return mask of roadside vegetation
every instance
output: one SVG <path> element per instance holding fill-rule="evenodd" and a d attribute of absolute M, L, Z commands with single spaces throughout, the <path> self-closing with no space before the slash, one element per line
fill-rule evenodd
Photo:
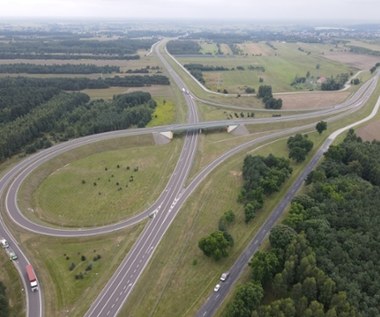
<path fill-rule="evenodd" d="M 251 262 L 252 270 L 252 278 L 260 291 L 252 298 L 244 297 L 238 291 L 226 311 L 225 316 L 232 317 L 256 316 L 261 317 L 282 315 L 287 316 L 379 316 L 379 301 L 375 294 L 378 292 L 379 269 L 377 264 L 378 250 L 377 228 L 379 220 L 377 209 L 378 204 L 380 179 L 377 171 L 379 167 L 379 151 L 380 147 L 378 142 L 362 142 L 351 129 L 342 143 L 329 149 L 322 164 L 309 175 L 305 192 L 294 199 L 290 207 L 289 213 L 282 223 L 271 231 L 270 240 L 271 250 L 256 253 Z M 245 284 L 244 289 L 252 286 Z"/>
<path fill-rule="evenodd" d="M 145 223 L 143 222 L 135 226 L 112 234 L 96 237 L 68 239 L 39 236 L 24 236 L 24 243 L 33 257 L 33 262 L 40 284 L 44 292 L 45 312 L 47 316 L 68 316 L 79 317 L 83 315 L 104 286 L 144 228 Z"/>

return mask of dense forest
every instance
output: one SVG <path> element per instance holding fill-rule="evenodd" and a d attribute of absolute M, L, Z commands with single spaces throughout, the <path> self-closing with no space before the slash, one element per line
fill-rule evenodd
<path fill-rule="evenodd" d="M 200 52 L 201 47 L 196 41 L 188 40 L 172 40 L 168 42 L 166 46 L 168 51 L 171 53 L 169 54 L 178 55 L 200 54 Z"/>
<path fill-rule="evenodd" d="M 120 72 L 120 67 L 116 66 L 111 66 L 107 65 L 103 66 L 98 66 L 91 64 L 81 64 L 77 65 L 73 64 L 51 65 L 41 65 L 26 63 L 19 63 L 15 64 L 0 64 L 0 73 L 14 73 L 43 74 L 84 74 L 101 73 L 105 73 Z"/>
<path fill-rule="evenodd" d="M 292 317 L 353 317 L 357 316 L 370 317 L 380 316 L 380 237 L 379 233 L 380 217 L 378 209 L 380 202 L 380 142 L 364 142 L 351 130 L 341 145 L 330 147 L 321 165 L 308 176 L 306 191 L 292 201 L 289 213 L 283 223 L 272 229 L 270 236 L 270 250 L 257 252 L 250 263 L 252 270 L 252 280 L 239 288 L 225 315 L 231 317 L 275 317 L 279 316 Z"/>
<path fill-rule="evenodd" d="M 24 149 L 27 153 L 31 153 L 41 148 L 50 147 L 52 143 L 61 141 L 76 137 L 108 131 L 128 128 L 132 126 L 142 127 L 146 125 L 150 120 L 156 104 L 149 93 L 141 92 L 137 92 L 115 96 L 112 101 L 106 101 L 100 100 L 90 102 L 88 95 L 81 93 L 70 93 L 60 92 L 41 104 L 35 104 L 33 108 L 26 111 L 21 115 L 12 120 L 5 121 L 0 127 L 0 133 L 2 137 L 0 140 L 0 160 L 3 160 L 19 152 Z"/>
<path fill-rule="evenodd" d="M 4 41 L 0 43 L 0 55 L 3 59 L 6 56 L 16 56 L 43 55 L 52 55 L 57 58 L 56 54 L 75 56 L 76 55 L 82 57 L 82 55 L 92 55 L 92 58 L 98 58 L 98 56 L 108 56 L 109 58 L 115 56 L 127 56 L 136 53 L 137 50 L 142 49 L 147 50 L 158 40 L 154 38 L 150 39 L 132 39 L 122 38 L 114 40 L 101 41 L 88 39 L 84 40 L 77 38 L 64 39 L 62 40 L 57 39 L 29 38 L 6 42 Z"/>
<path fill-rule="evenodd" d="M 141 87 L 155 85 L 169 85 L 170 83 L 168 77 L 161 75 L 128 75 L 130 76 L 121 77 L 117 76 L 108 78 L 88 79 L 90 78 L 41 78 L 19 77 L 10 77 L 0 78 L 0 89 L 10 87 L 8 86 L 17 87 L 34 87 L 41 88 L 52 87 L 63 90 L 76 91 L 86 89 L 96 89 L 107 88 L 115 86 L 126 87 Z M 11 94 L 5 93 L 11 98 Z"/>

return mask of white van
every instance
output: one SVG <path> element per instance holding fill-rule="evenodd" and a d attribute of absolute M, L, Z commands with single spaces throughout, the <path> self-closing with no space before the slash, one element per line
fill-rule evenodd
<path fill-rule="evenodd" d="M 1 240 L 0 238 L 0 244 L 2 248 L 8 248 L 9 246 L 9 245 L 6 239 L 2 238 Z"/>

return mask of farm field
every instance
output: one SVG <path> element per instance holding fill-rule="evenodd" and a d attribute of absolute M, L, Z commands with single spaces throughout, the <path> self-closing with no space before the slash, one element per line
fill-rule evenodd
<path fill-rule="evenodd" d="M 296 76 L 304 76 L 309 71 L 310 77 L 316 78 L 323 77 L 329 77 L 340 73 L 355 72 L 357 68 L 345 65 L 341 62 L 333 61 L 325 58 L 322 53 L 326 47 L 316 49 L 314 44 L 312 53 L 308 54 L 308 51 L 298 49 L 300 45 L 276 42 L 271 43 L 276 49 L 271 49 L 274 53 L 269 56 L 252 56 L 243 51 L 243 55 L 218 57 L 207 56 L 177 57 L 181 64 L 197 63 L 207 65 L 227 67 L 234 70 L 227 71 L 203 72 L 206 83 L 206 87 L 215 91 L 222 91 L 225 89 L 230 93 L 244 93 L 246 87 L 254 87 L 257 91 L 259 84 L 264 84 L 271 85 L 274 92 L 294 91 L 297 89 L 290 85 Z M 248 66 L 261 66 L 265 68 L 265 71 L 249 70 Z M 243 67 L 245 70 L 236 70 L 238 66 Z M 246 45 L 247 52 L 253 49 Z"/>
<path fill-rule="evenodd" d="M 380 120 L 376 120 L 376 121 L 371 122 L 366 125 L 361 127 L 356 130 L 357 135 L 361 137 L 364 141 L 370 141 L 370 142 L 374 140 L 380 141 Z"/>

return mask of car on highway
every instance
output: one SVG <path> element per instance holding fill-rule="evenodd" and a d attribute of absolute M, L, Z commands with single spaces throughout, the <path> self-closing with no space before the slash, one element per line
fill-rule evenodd
<path fill-rule="evenodd" d="M 9 245 L 6 239 L 2 238 L 1 240 L 0 238 L 0 244 L 2 248 L 8 248 L 9 246 Z"/>
<path fill-rule="evenodd" d="M 18 259 L 17 255 L 16 254 L 12 249 L 8 247 L 6 250 L 7 253 L 10 259 L 11 260 L 13 261 Z"/>
<path fill-rule="evenodd" d="M 223 282 L 227 279 L 230 274 L 229 272 L 226 272 L 222 273 L 222 274 L 220 278 L 221 281 Z"/>
<path fill-rule="evenodd" d="M 220 284 L 216 284 L 214 288 L 214 292 L 218 292 L 221 286 Z"/>

